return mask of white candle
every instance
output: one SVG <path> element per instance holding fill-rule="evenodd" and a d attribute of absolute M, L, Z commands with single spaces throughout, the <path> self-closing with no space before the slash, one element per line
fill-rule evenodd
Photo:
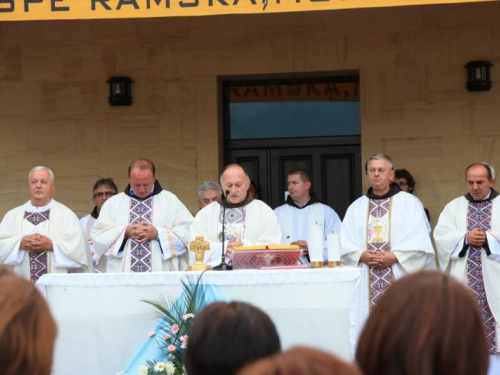
<path fill-rule="evenodd" d="M 323 262 L 323 225 L 318 224 L 314 224 L 309 227 L 309 235 L 308 248 L 310 260 L 312 262 Z"/>
<path fill-rule="evenodd" d="M 341 257 L 340 244 L 340 238 L 339 234 L 335 233 L 328 233 L 327 236 L 328 259 L 329 262 L 339 262 Z"/>

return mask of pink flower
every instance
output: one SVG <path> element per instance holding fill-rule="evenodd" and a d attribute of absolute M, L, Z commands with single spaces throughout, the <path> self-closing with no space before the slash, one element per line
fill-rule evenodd
<path fill-rule="evenodd" d="M 181 342 L 187 342 L 188 339 L 188 335 L 184 335 L 180 337 Z"/>
<path fill-rule="evenodd" d="M 191 318 L 191 319 L 194 318 L 194 314 L 190 313 L 187 314 L 186 313 L 183 317 L 183 320 L 186 321 Z"/>
<path fill-rule="evenodd" d="M 171 339 L 173 337 L 169 334 L 165 334 L 164 337 L 165 341 L 167 341 Z"/>
<path fill-rule="evenodd" d="M 153 331 L 152 330 L 149 334 L 149 337 L 151 337 L 155 336 L 155 332 Z"/>
<path fill-rule="evenodd" d="M 177 324 L 173 324 L 171 328 L 171 332 L 174 334 L 177 334 L 179 331 L 179 326 Z"/>
<path fill-rule="evenodd" d="M 186 342 L 182 342 L 181 346 L 179 346 L 183 349 L 186 349 L 187 347 L 187 340 Z"/>
<path fill-rule="evenodd" d="M 176 349 L 176 346 L 171 344 L 170 346 L 169 344 L 167 348 L 169 352 L 173 352 L 176 351 L 177 347 Z"/>

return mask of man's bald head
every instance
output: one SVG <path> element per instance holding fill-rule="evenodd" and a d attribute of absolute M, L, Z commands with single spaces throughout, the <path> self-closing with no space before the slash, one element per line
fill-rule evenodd
<path fill-rule="evenodd" d="M 221 185 L 224 193 L 228 192 L 226 198 L 229 203 L 234 204 L 238 204 L 242 202 L 246 199 L 249 187 L 250 187 L 250 180 L 248 175 L 242 166 L 238 164 L 231 164 L 226 166 L 222 172 L 220 179 Z"/>

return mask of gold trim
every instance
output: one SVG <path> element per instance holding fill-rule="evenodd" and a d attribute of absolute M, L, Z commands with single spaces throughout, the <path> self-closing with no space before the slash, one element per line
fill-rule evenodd
<path fill-rule="evenodd" d="M 320 268 L 324 267 L 324 265 L 322 261 L 312 261 L 314 262 L 310 262 L 311 266 L 311 267 L 316 268 Z"/>

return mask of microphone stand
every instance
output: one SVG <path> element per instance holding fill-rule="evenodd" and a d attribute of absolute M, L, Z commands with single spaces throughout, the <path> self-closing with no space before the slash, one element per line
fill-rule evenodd
<path fill-rule="evenodd" d="M 212 269 L 215 271 L 223 271 L 232 270 L 232 267 L 226 263 L 225 258 L 225 250 L 224 246 L 225 242 L 225 216 L 227 200 L 227 195 L 229 194 L 229 190 L 226 190 L 223 195 L 221 201 L 223 209 L 222 228 L 222 244 L 221 263 L 217 266 Z"/>

